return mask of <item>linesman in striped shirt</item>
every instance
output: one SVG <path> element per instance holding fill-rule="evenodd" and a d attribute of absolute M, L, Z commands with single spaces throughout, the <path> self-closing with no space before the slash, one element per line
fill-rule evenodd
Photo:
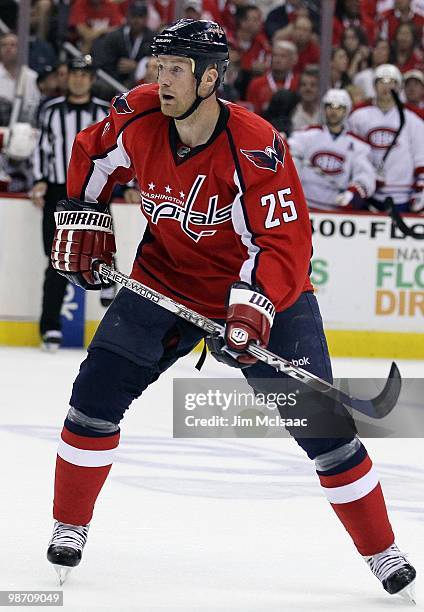
<path fill-rule="evenodd" d="M 40 320 L 40 332 L 43 349 L 54 351 L 59 347 L 62 339 L 60 313 L 66 290 L 67 280 L 51 267 L 50 256 L 55 228 L 54 212 L 58 201 L 67 198 L 66 185 L 67 169 L 74 140 L 77 134 L 88 126 L 101 120 L 109 113 L 109 104 L 105 101 L 92 96 L 91 90 L 95 76 L 90 56 L 71 59 L 69 65 L 68 94 L 64 96 L 54 98 L 43 104 L 40 121 L 41 133 L 39 143 L 34 154 L 34 184 L 30 195 L 33 203 L 43 210 L 42 230 L 44 250 L 49 259 L 45 274 L 43 289 L 42 312 Z M 106 295 L 110 288 L 106 288 L 101 297 L 103 305 L 107 305 L 112 296 Z"/>

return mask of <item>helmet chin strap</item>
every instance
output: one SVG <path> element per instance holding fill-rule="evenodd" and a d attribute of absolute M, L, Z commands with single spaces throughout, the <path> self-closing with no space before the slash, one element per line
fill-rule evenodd
<path fill-rule="evenodd" d="M 202 97 L 198 95 L 198 88 L 197 86 L 196 93 L 196 99 L 186 112 L 179 116 L 175 117 L 174 118 L 174 119 L 179 121 L 185 119 L 191 115 L 200 105 L 203 101 L 209 98 L 216 90 L 216 88 L 213 89 L 206 97 L 202 98 Z"/>
<path fill-rule="evenodd" d="M 191 115 L 200 105 L 203 101 L 209 98 L 217 89 L 219 85 L 219 77 L 217 80 L 211 92 L 204 98 L 200 96 L 198 92 L 200 85 L 201 79 L 203 75 L 201 75 L 196 77 L 196 99 L 186 112 L 181 115 L 173 118 L 175 120 L 180 121 L 185 119 Z M 195 61 L 191 58 L 190 58 L 192 65 L 192 71 L 195 75 Z"/>

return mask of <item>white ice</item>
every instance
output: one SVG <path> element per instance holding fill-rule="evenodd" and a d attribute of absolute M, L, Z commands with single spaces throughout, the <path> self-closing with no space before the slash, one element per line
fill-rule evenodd
<path fill-rule="evenodd" d="M 192 355 L 170 370 L 131 407 L 123 422 L 120 452 L 97 504 L 82 564 L 72 572 L 64 586 L 64 610 L 79 612 L 96 610 L 135 611 L 234 612 L 353 611 L 370 612 L 406 610 L 409 606 L 399 598 L 387 595 L 354 548 L 323 495 L 311 463 L 291 439 L 220 439 L 194 440 L 172 439 L 172 377 L 197 376 Z M 0 348 L 0 471 L 1 475 L 0 530 L 0 590 L 57 590 L 56 573 L 44 557 L 52 526 L 51 511 L 56 447 L 71 387 L 84 351 L 64 350 L 53 356 L 34 349 Z M 421 439 L 371 439 L 364 441 L 380 475 L 397 541 L 418 569 L 416 610 L 424 609 L 424 529 L 423 516 L 424 488 L 423 443 Z M 388 361 L 334 360 L 336 376 L 386 376 L 390 365 Z M 231 376 L 234 372 L 208 359 L 203 376 Z M 422 376 L 423 363 L 398 361 L 403 376 Z"/>

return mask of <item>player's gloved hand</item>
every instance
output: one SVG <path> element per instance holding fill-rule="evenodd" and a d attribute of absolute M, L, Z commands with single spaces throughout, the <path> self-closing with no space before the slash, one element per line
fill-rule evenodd
<path fill-rule="evenodd" d="M 72 198 L 68 200 L 63 200 L 57 203 L 55 216 L 56 226 L 51 255 L 52 266 L 71 282 L 86 289 L 95 290 L 101 289 L 102 285 L 100 277 L 94 268 L 94 264 L 102 262 L 110 266 L 116 249 L 111 216 L 105 206 L 95 203 L 88 203 Z"/>
<path fill-rule="evenodd" d="M 355 209 L 359 209 L 364 208 L 365 204 L 363 196 L 360 194 L 359 190 L 354 187 L 352 187 L 343 192 L 336 196 L 335 203 L 338 206 L 345 207 L 349 206 L 351 208 Z"/>
<path fill-rule="evenodd" d="M 232 367 L 243 368 L 253 365 L 258 359 L 244 352 L 251 342 L 267 347 L 275 313 L 275 308 L 268 298 L 257 288 L 243 282 L 237 282 L 232 285 L 229 296 L 227 315 L 224 336 L 211 336 L 205 340 L 211 353 L 217 360 L 223 362 Z"/>

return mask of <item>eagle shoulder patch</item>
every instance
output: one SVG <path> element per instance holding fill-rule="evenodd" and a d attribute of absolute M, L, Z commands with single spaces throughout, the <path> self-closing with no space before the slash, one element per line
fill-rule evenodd
<path fill-rule="evenodd" d="M 115 97 L 112 103 L 113 108 L 114 108 L 118 115 L 119 114 L 128 114 L 134 112 L 134 110 L 130 107 L 128 103 L 127 98 L 129 92 L 127 92 Z"/>
<path fill-rule="evenodd" d="M 285 147 L 281 138 L 274 132 L 273 142 L 272 146 L 268 146 L 263 150 L 250 150 L 240 149 L 241 153 L 252 163 L 258 168 L 267 169 L 276 172 L 279 162 L 284 168 L 285 151 Z"/>

